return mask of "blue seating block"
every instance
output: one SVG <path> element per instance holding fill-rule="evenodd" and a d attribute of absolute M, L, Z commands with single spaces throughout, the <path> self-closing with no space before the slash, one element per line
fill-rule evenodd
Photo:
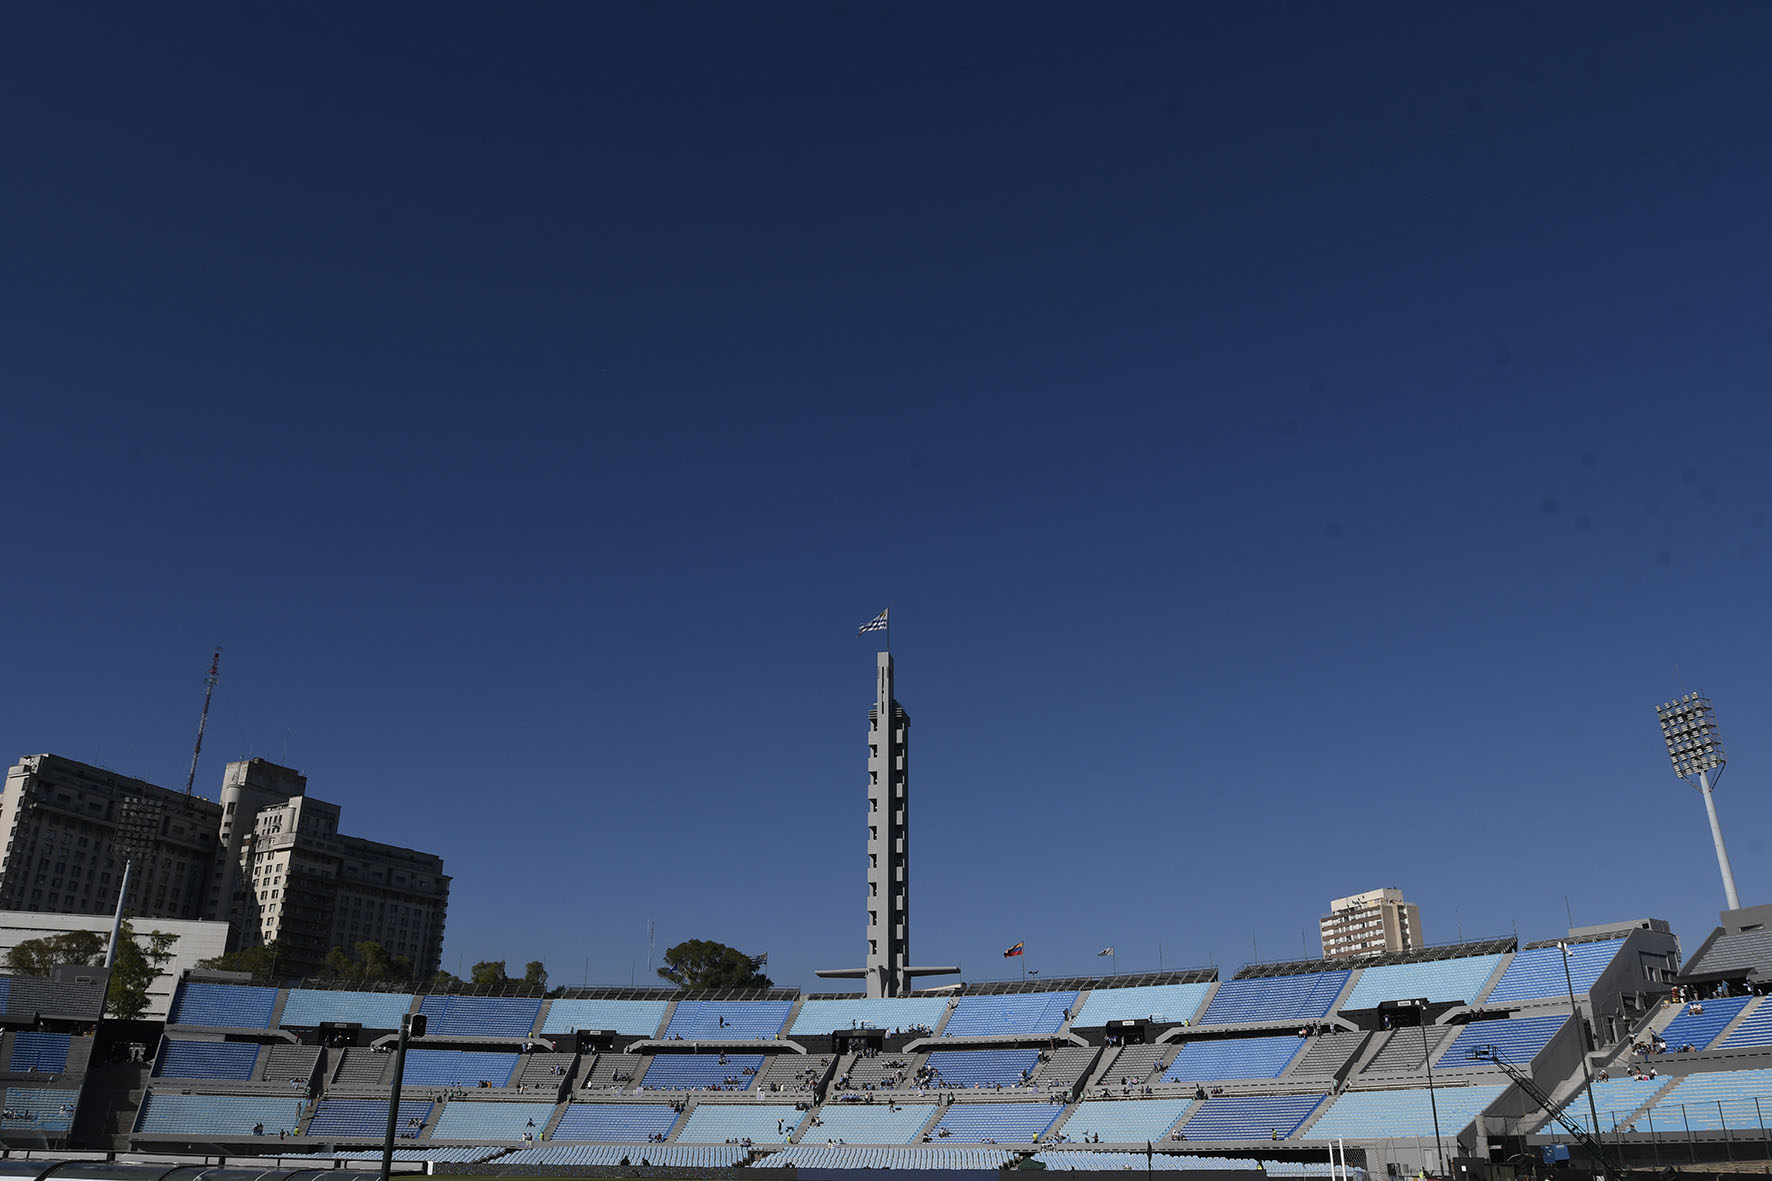
<path fill-rule="evenodd" d="M 1046 1130 L 1063 1110 L 1061 1106 L 1049 1103 L 955 1103 L 949 1106 L 934 1131 L 935 1138 L 970 1143 L 1028 1143 Z"/>
<path fill-rule="evenodd" d="M 554 1141 L 581 1141 L 615 1143 L 646 1143 L 651 1135 L 668 1135 L 678 1119 L 678 1113 L 666 1105 L 573 1103 L 567 1109 L 552 1136 Z"/>
<path fill-rule="evenodd" d="M 1425 997 L 1431 1002 L 1474 1001 L 1503 958 L 1500 954 L 1487 955 L 1407 964 L 1383 965 L 1364 969 L 1345 1002 L 1340 1007 L 1343 1011 L 1375 1008 L 1383 1001 Z"/>
<path fill-rule="evenodd" d="M 1183 1131 L 1189 1140 L 1197 1141 L 1286 1139 L 1309 1118 L 1326 1097 L 1322 1094 L 1275 1096 L 1235 1096 L 1217 1097 L 1205 1100 L 1183 1126 Z"/>
<path fill-rule="evenodd" d="M 1690 1042 L 1696 1050 L 1702 1050 L 1755 998 L 1749 997 L 1735 997 L 1699 1002 L 1702 1013 L 1694 1014 L 1684 1007 L 1661 1035 L 1672 1050 Z"/>
<path fill-rule="evenodd" d="M 1488 1066 L 1484 1060 L 1470 1058 L 1471 1050 L 1487 1045 L 1494 1045 L 1508 1062 L 1522 1066 L 1530 1063 L 1549 1041 L 1568 1021 L 1567 1014 L 1552 1014 L 1545 1016 L 1474 1022 L 1463 1027 L 1458 1035 L 1436 1061 L 1435 1069 L 1451 1069 Z"/>
<path fill-rule="evenodd" d="M 397 1030 L 404 1015 L 410 1011 L 413 999 L 412 994 L 316 989 L 290 989 L 278 1023 L 281 1028 L 313 1028 L 324 1022 L 357 1023 L 367 1030 Z"/>
<path fill-rule="evenodd" d="M 238 985 L 223 985 L 207 982 L 187 981 L 180 988 L 172 1008 L 168 1024 L 177 1025 L 260 1029 L 269 1028 L 278 990 L 274 988 Z"/>
<path fill-rule="evenodd" d="M 551 1003 L 542 1031 L 545 1035 L 566 1035 L 578 1030 L 607 1030 L 628 1036 L 653 1037 L 657 1035 L 668 1005 L 664 1000 L 618 1000 L 559 998 Z"/>
<path fill-rule="evenodd" d="M 1093 989 L 1086 997 L 1071 1023 L 1073 1028 L 1100 1028 L 1115 1020 L 1149 1020 L 1161 1024 L 1180 1024 L 1194 1018 L 1211 986 L 1208 982 Z"/>
<path fill-rule="evenodd" d="M 1059 1032 L 1065 1021 L 1065 1011 L 1075 1011 L 1078 995 L 1076 991 L 966 996 L 960 998 L 942 1033 L 948 1038 L 1015 1035 L 1041 1036 Z"/>
<path fill-rule="evenodd" d="M 1727 1048 L 1768 1045 L 1772 1043 L 1772 1006 L 1764 998 L 1722 1042 L 1722 1047 Z"/>
<path fill-rule="evenodd" d="M 1484 1002 L 1491 1005 L 1565 996 L 1571 983 L 1577 997 L 1585 995 L 1599 975 L 1609 966 L 1623 945 L 1623 939 L 1569 944 L 1569 979 L 1565 978 L 1562 949 L 1555 946 L 1520 951 Z"/>
<path fill-rule="evenodd" d="M 1273 1078 L 1281 1075 L 1310 1041 L 1293 1035 L 1273 1037 L 1216 1039 L 1185 1043 L 1163 1076 L 1163 1081 L 1172 1083 L 1232 1079 Z"/>
<path fill-rule="evenodd" d="M 406 1058 L 404 1081 L 408 1086 L 477 1087 L 481 1081 L 495 1087 L 507 1087 L 521 1063 L 521 1055 L 514 1053 L 419 1049 L 409 1049 Z"/>
<path fill-rule="evenodd" d="M 427 1036 L 481 1037 L 519 1040 L 530 1036 L 540 1012 L 541 998 L 430 995 L 424 998 L 420 1011 L 428 1018 Z"/>
<path fill-rule="evenodd" d="M 1223 981 L 1199 1023 L 1205 1025 L 1231 1025 L 1278 1021 L 1315 1021 L 1327 1015 L 1351 974 L 1347 969 L 1289 976 Z"/>
<path fill-rule="evenodd" d="M 166 1039 L 153 1071 L 154 1077 L 248 1081 L 252 1079 L 259 1052 L 258 1044 L 241 1042 L 206 1042 Z"/>
<path fill-rule="evenodd" d="M 7 1069 L 14 1072 L 60 1073 L 66 1069 L 70 1045 L 70 1035 L 66 1033 L 29 1031 L 21 1031 L 15 1035 L 13 1048 Z"/>
<path fill-rule="evenodd" d="M 641 1081 L 642 1088 L 656 1090 L 742 1090 L 750 1088 L 764 1063 L 762 1054 L 728 1054 L 723 1064 L 718 1054 L 667 1054 L 654 1057 Z"/>
<path fill-rule="evenodd" d="M 308 1137 L 353 1140 L 382 1140 L 385 1135 L 389 1103 L 385 1100 L 341 1099 L 322 1099 L 317 1105 L 306 1131 Z M 431 1102 L 402 1100 L 396 1120 L 396 1136 L 403 1138 L 414 1138 L 424 1123 L 428 1123 L 434 1106 Z"/>
<path fill-rule="evenodd" d="M 781 1031 L 792 1008 L 791 1001 L 679 1001 L 663 1036 L 669 1038 L 680 1036 L 686 1040 L 707 1039 L 746 1040 L 775 1038 Z"/>

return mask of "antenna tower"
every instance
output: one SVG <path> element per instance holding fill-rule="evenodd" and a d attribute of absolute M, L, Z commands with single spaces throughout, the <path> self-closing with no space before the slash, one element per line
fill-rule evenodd
<path fill-rule="evenodd" d="M 189 797 L 193 792 L 194 781 L 214 688 L 219 678 L 219 661 L 222 647 L 217 646 L 214 652 L 211 665 L 205 678 L 205 694 L 193 753 L 193 757 L 187 779 L 185 794 Z"/>

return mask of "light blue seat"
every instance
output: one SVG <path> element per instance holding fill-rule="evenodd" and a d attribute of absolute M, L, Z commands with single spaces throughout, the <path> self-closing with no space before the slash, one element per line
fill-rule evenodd
<path fill-rule="evenodd" d="M 144 1097 L 134 1128 L 136 1134 L 189 1135 L 200 1137 L 253 1136 L 255 1127 L 261 1124 L 266 1134 L 274 1136 L 280 1131 L 293 1135 L 299 1127 L 304 1104 L 302 1100 L 286 1096 L 242 1096 L 183 1094 L 150 1089 Z"/>
<path fill-rule="evenodd" d="M 1758 1004 L 1722 1042 L 1721 1046 L 1727 1048 L 1772 1045 L 1772 1004 L 1768 1004 L 1766 998 L 1761 998 Z"/>
<path fill-rule="evenodd" d="M 57 1032 L 22 1031 L 14 1035 L 14 1043 L 8 1066 L 9 1071 L 16 1072 L 60 1073 L 66 1069 L 71 1040 L 70 1034 Z"/>
<path fill-rule="evenodd" d="M 625 1159 L 639 1167 L 644 1161 L 652 1166 L 702 1170 L 731 1168 L 749 1156 L 749 1150 L 737 1145 L 640 1144 L 602 1144 L 556 1145 L 519 1150 L 496 1158 L 500 1167 L 541 1165 L 587 1167 L 606 1167 L 618 1165 Z"/>
<path fill-rule="evenodd" d="M 773 1039 L 781 1032 L 792 1008 L 792 1001 L 679 1001 L 663 1036 L 669 1038 L 680 1036 L 686 1040 L 709 1039 L 740 1040 Z"/>
<path fill-rule="evenodd" d="M 343 1099 L 328 1099 L 319 1100 L 305 1134 L 317 1138 L 369 1140 L 381 1141 L 385 1135 L 389 1104 L 387 1100 Z M 434 1105 L 428 1101 L 402 1100 L 396 1119 L 396 1135 L 403 1138 L 411 1138 L 429 1121 Z"/>
<path fill-rule="evenodd" d="M 1677 1132 L 1689 1126 L 1692 1131 L 1751 1130 L 1758 1134 L 1763 1119 L 1772 1125 L 1772 1069 L 1709 1072 L 1685 1076 L 1658 1099 L 1653 1109 L 1655 1129 L 1660 1132 Z"/>
<path fill-rule="evenodd" d="M 1441 1131 L 1454 1138 L 1506 1089 L 1503 1085 L 1482 1085 L 1469 1087 L 1439 1086 L 1431 1096 L 1426 1088 L 1348 1092 L 1338 1097 L 1302 1137 L 1306 1140 L 1369 1139 L 1434 1135 L 1436 1107 Z"/>
<path fill-rule="evenodd" d="M 1263 1171 L 1263 1162 L 1253 1158 L 1241 1158 L 1157 1153 L 1147 1161 L 1143 1153 L 1112 1152 L 1064 1149 L 1039 1152 L 1032 1158 L 1052 1170 L 1075 1171 L 1108 1171 L 1143 1170 L 1148 1167 L 1153 1171 Z M 1275 1175 L 1273 1165 L 1269 1163 L 1268 1172 Z"/>
<path fill-rule="evenodd" d="M 431 1133 L 431 1140 L 457 1140 L 483 1143 L 495 1141 L 522 1141 L 526 1133 L 539 1141 L 552 1116 L 556 1105 L 544 1102 L 494 1102 L 452 1101 L 444 1106 Z"/>
<path fill-rule="evenodd" d="M 1009 1086 L 1024 1086 L 1034 1070 L 1038 1067 L 1038 1051 L 1034 1049 L 936 1051 L 929 1054 L 926 1065 L 933 1072 L 936 1085 L 957 1088 Z"/>
<path fill-rule="evenodd" d="M 205 1042 L 165 1039 L 153 1071 L 154 1077 L 248 1081 L 252 1079 L 260 1048 L 256 1043 L 233 1042 Z"/>
<path fill-rule="evenodd" d="M 1673 1081 L 1663 1076 L 1646 1080 L 1625 1078 L 1596 1082 L 1593 1087 L 1593 1107 L 1598 1116 L 1601 1132 L 1610 1133 L 1630 1122 L 1632 1113 L 1652 1100 Z M 1568 1101 L 1564 1115 L 1592 1133 L 1586 1088 Z M 1543 1130 L 1557 1135 L 1561 1130 L 1548 1119 Z"/>
<path fill-rule="evenodd" d="M 961 1142 L 1028 1143 L 1046 1130 L 1063 1110 L 1061 1106 L 1050 1103 L 968 1103 L 950 1104 L 933 1132 L 939 1140 L 945 1130 L 947 1139 Z"/>
<path fill-rule="evenodd" d="M 1189 1140 L 1203 1141 L 1256 1140 L 1286 1140 L 1307 1119 L 1326 1098 L 1322 1093 L 1278 1096 L 1235 1096 L 1215 1097 L 1204 1101 L 1181 1129 Z"/>
<path fill-rule="evenodd" d="M 750 1140 L 755 1143 L 785 1143 L 806 1113 L 789 1104 L 728 1104 L 703 1102 L 696 1106 L 675 1137 L 676 1143 L 723 1143 L 729 1140 Z"/>
<path fill-rule="evenodd" d="M 1385 965 L 1365 968 L 1340 1008 L 1344 1011 L 1377 1008 L 1382 1002 L 1425 997 L 1435 1003 L 1459 1001 L 1473 1002 L 1504 958 L 1501 953 L 1418 963 Z"/>
<path fill-rule="evenodd" d="M 947 1009 L 947 1001 L 938 997 L 817 999 L 804 1001 L 790 1031 L 792 1036 L 817 1036 L 854 1028 L 873 1028 L 891 1031 L 902 1031 L 921 1026 L 933 1031 L 939 1024 Z"/>
<path fill-rule="evenodd" d="M 1294 1034 L 1275 1037 L 1231 1038 L 1188 1042 L 1184 1044 L 1163 1076 L 1163 1081 L 1173 1083 L 1232 1079 L 1277 1078 L 1310 1043 Z"/>
<path fill-rule="evenodd" d="M 1073 1141 L 1087 1141 L 1097 1137 L 1103 1143 L 1131 1143 L 1162 1142 L 1190 1105 L 1187 1099 L 1126 1099 L 1122 1100 L 1086 1100 L 1080 1103 L 1061 1129 L 1063 1135 Z"/>
<path fill-rule="evenodd" d="M 1562 949 L 1555 946 L 1519 951 L 1484 1003 L 1492 1005 L 1566 996 L 1571 982 L 1577 997 L 1584 996 L 1598 977 L 1612 962 L 1623 945 L 1623 939 L 1570 944 L 1569 977 L 1565 978 Z"/>
<path fill-rule="evenodd" d="M 0 1118 L 0 1131 L 24 1131 L 63 1135 L 71 1130 L 79 1098 L 79 1090 L 58 1088 L 5 1087 L 4 1092 L 4 1106 L 11 1114 Z"/>
<path fill-rule="evenodd" d="M 556 1141 L 579 1141 L 617 1143 L 647 1143 L 652 1135 L 668 1136 L 679 1114 L 667 1105 L 573 1103 L 567 1109 L 551 1138 Z"/>
<path fill-rule="evenodd" d="M 427 1037 L 447 1036 L 519 1039 L 528 1038 L 540 1013 L 541 998 L 430 995 L 424 998 L 420 1008 L 428 1021 Z"/>
<path fill-rule="evenodd" d="M 1065 1011 L 1074 1011 L 1079 993 L 1073 991 L 962 996 L 942 1032 L 947 1038 L 1014 1035 L 1045 1035 L 1058 1032 L 1065 1023 Z"/>
<path fill-rule="evenodd" d="M 1471 1051 L 1492 1044 L 1509 1063 L 1524 1066 L 1530 1063 L 1551 1039 L 1568 1021 L 1567 1014 L 1552 1014 L 1544 1016 L 1473 1022 L 1463 1027 L 1457 1036 L 1436 1061 L 1435 1068 L 1442 1070 L 1476 1067 L 1490 1067 L 1490 1063 L 1470 1057 Z"/>
<path fill-rule="evenodd" d="M 521 1062 L 521 1055 L 514 1053 L 421 1049 L 409 1049 L 406 1056 L 404 1081 L 407 1086 L 475 1087 L 483 1081 L 494 1087 L 504 1087 L 509 1085 Z"/>
<path fill-rule="evenodd" d="M 226 985 L 197 981 L 188 981 L 182 984 L 174 1001 L 168 1024 L 173 1025 L 260 1029 L 269 1028 L 278 990 L 274 988 L 239 985 Z"/>
<path fill-rule="evenodd" d="M 723 1064 L 718 1054 L 661 1054 L 653 1058 L 641 1081 L 643 1089 L 660 1090 L 748 1090 L 754 1082 L 757 1071 L 761 1070 L 764 1060 L 762 1054 L 728 1054 Z"/>
<path fill-rule="evenodd" d="M 669 1004 L 662 1000 L 619 1000 L 563 998 L 552 1001 L 541 1032 L 546 1035 L 567 1035 L 579 1030 L 611 1031 L 626 1036 L 653 1037 L 658 1034 Z"/>
<path fill-rule="evenodd" d="M 761 1163 L 764 1167 L 839 1170 L 885 1169 L 911 1172 L 964 1170 L 979 1173 L 996 1172 L 1015 1159 L 1015 1152 L 996 1148 L 964 1146 L 862 1147 L 799 1144 L 787 1146 L 770 1153 Z"/>
<path fill-rule="evenodd" d="M 803 1143 L 824 1143 L 828 1141 L 840 1141 L 846 1144 L 869 1145 L 909 1144 L 915 1141 L 935 1111 L 935 1105 L 927 1103 L 896 1105 L 853 1103 L 828 1103 L 819 1110 L 820 1125 L 807 1130 L 802 1139 Z"/>
<path fill-rule="evenodd" d="M 279 1028 L 313 1028 L 325 1022 L 358 1024 L 367 1030 L 397 1030 L 403 1017 L 410 1011 L 413 999 L 412 994 L 298 988 L 289 990 L 279 1021 Z"/>
<path fill-rule="evenodd" d="M 1161 1024 L 1180 1024 L 1193 1020 L 1211 987 L 1209 982 L 1180 984 L 1136 986 L 1121 988 L 1097 988 L 1088 993 L 1071 1022 L 1073 1028 L 1101 1028 L 1113 1020 L 1148 1020 Z"/>
<path fill-rule="evenodd" d="M 1231 1025 L 1281 1021 L 1313 1021 L 1327 1016 L 1350 976 L 1347 969 L 1287 976 L 1263 977 L 1222 982 L 1199 1023 L 1203 1025 Z"/>

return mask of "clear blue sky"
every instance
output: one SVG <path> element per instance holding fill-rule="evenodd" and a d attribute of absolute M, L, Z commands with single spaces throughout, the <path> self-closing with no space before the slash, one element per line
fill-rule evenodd
<path fill-rule="evenodd" d="M 1294 956 L 1332 896 L 1393 884 L 1420 904 L 1428 937 L 1559 934 L 1566 922 L 1665 916 L 1693 950 L 1723 902 L 1700 801 L 1666 767 L 1652 706 L 1689 687 L 1714 696 L 1733 761 L 1718 794 L 1745 902 L 1768 902 L 1772 374 L 1772 108 L 1765 95 L 1766 5 L 615 5 L 13 5 L 0 20 L 6 183 L 0 187 L 0 370 L 5 408 L 0 753 L 51 751 L 182 785 L 210 646 L 227 648 L 199 786 L 213 796 L 227 758 L 288 758 L 357 833 L 443 853 L 456 880 L 444 966 L 542 957 L 558 982 L 628 983 L 655 919 L 660 947 L 700 936 L 767 953 L 780 983 L 862 958 L 865 729 L 874 649 L 854 629 L 888 603 L 913 738 L 913 955 L 990 978 L 1017 939 L 1042 973 L 1093 971 L 1110 943 L 1123 970 Z"/>

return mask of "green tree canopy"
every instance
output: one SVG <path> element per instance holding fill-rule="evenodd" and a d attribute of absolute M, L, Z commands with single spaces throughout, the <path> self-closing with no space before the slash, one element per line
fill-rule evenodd
<path fill-rule="evenodd" d="M 288 953 L 279 940 L 274 940 L 261 946 L 247 947 L 202 961 L 197 965 L 203 968 L 250 973 L 255 979 L 271 981 L 282 980 L 287 974 Z"/>
<path fill-rule="evenodd" d="M 323 975 L 338 979 L 365 983 L 410 981 L 414 975 L 414 966 L 408 956 L 390 956 L 382 945 L 375 941 L 366 940 L 356 943 L 350 952 L 335 946 L 327 955 L 324 962 Z"/>
<path fill-rule="evenodd" d="M 165 964 L 172 959 L 177 936 L 156 930 L 149 932 L 145 946 L 137 937 L 129 920 L 124 921 L 106 999 L 107 1010 L 114 1019 L 135 1020 L 144 1017 L 149 1003 L 148 992 L 153 982 L 166 973 Z"/>
<path fill-rule="evenodd" d="M 664 955 L 664 966 L 657 970 L 659 976 L 687 990 L 735 988 L 769 988 L 773 983 L 762 970 L 767 961 L 767 955 L 750 956 L 724 944 L 703 940 L 688 940 L 667 950 Z"/>
<path fill-rule="evenodd" d="M 95 931 L 74 931 L 62 934 L 23 941 L 11 949 L 7 955 L 8 968 L 15 974 L 48 979 L 54 967 L 61 965 L 87 966 L 102 964 L 107 940 L 103 933 Z"/>

